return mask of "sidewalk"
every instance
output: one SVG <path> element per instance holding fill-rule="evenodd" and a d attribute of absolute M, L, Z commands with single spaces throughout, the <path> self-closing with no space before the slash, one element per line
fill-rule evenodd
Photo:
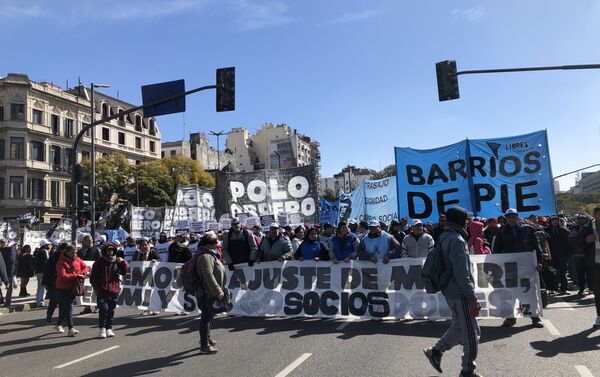
<path fill-rule="evenodd" d="M 17 279 L 18 283 L 19 283 L 18 287 L 13 289 L 13 294 L 10 307 L 0 306 L 0 314 L 6 314 L 18 311 L 26 311 L 31 310 L 37 308 L 36 299 L 35 295 L 37 290 L 37 279 L 34 275 L 30 280 L 27 286 L 27 291 L 30 295 L 26 297 L 19 297 L 18 295 L 20 291 L 20 279 Z M 6 287 L 2 286 L 2 293 L 6 299 Z"/>

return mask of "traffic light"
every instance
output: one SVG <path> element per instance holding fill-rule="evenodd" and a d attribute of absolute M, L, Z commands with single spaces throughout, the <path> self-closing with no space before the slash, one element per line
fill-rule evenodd
<path fill-rule="evenodd" d="M 78 184 L 77 187 L 77 204 L 78 208 L 85 208 L 89 206 L 90 204 L 90 186 L 82 184 Z"/>
<path fill-rule="evenodd" d="M 221 68 L 216 71 L 216 110 L 217 112 L 230 111 L 235 111 L 235 67 L 229 67 L 227 68 Z"/>
<path fill-rule="evenodd" d="M 438 89 L 439 101 L 443 101 L 457 99 L 459 98 L 459 91 L 457 71 L 456 60 L 448 60 L 436 63 L 436 69 Z"/>

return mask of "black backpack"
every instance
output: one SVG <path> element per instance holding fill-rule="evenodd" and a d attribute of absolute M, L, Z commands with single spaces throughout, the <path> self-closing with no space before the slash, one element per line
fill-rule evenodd
<path fill-rule="evenodd" d="M 434 294 L 438 292 L 447 285 L 452 275 L 452 269 L 446 256 L 441 247 L 441 242 L 437 242 L 432 252 L 427 256 L 422 269 L 421 278 L 427 293 Z"/>

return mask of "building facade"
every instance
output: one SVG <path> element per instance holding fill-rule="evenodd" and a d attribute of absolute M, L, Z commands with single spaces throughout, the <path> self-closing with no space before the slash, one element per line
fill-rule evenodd
<path fill-rule="evenodd" d="M 89 89 L 82 85 L 64 91 L 53 83 L 31 81 L 27 75 L 10 73 L 0 80 L 0 218 L 4 220 L 12 219 L 23 213 L 32 212 L 45 224 L 69 214 L 71 202 L 71 174 L 74 163 L 71 158 L 72 145 L 76 136 L 84 125 L 92 123 L 90 95 Z M 123 154 L 133 165 L 159 158 L 161 154 L 160 133 L 154 118 L 144 118 L 141 110 L 97 126 L 82 137 L 77 155 L 77 161 L 91 158 L 91 134 L 95 133 L 97 159 L 104 155 Z M 95 91 L 95 121 L 134 107 L 130 104 Z"/>
<path fill-rule="evenodd" d="M 326 189 L 330 189 L 337 195 L 341 189 L 344 193 L 349 193 L 353 191 L 366 180 L 370 180 L 375 171 L 367 168 L 357 168 L 357 167 L 348 165 L 342 169 L 339 173 L 334 174 L 333 178 L 324 178 L 320 180 L 320 194 L 323 195 Z"/>
<path fill-rule="evenodd" d="M 318 177 L 320 170 L 320 146 L 318 142 L 305 135 L 299 133 L 285 124 L 274 125 L 269 123 L 262 126 L 253 137 L 246 128 L 235 128 L 230 131 L 227 137 L 226 147 L 235 157 L 238 170 L 247 172 L 264 169 L 282 169 L 310 165 L 314 163 Z"/>
<path fill-rule="evenodd" d="M 190 133 L 190 141 L 182 140 L 162 143 L 162 158 L 169 157 L 184 156 L 198 161 L 204 170 L 216 170 L 219 165 L 221 169 L 227 165 L 235 166 L 235 156 L 227 150 L 223 152 L 216 150 L 209 145 L 209 141 L 207 135 L 203 133 Z"/>
<path fill-rule="evenodd" d="M 571 192 L 575 193 L 584 192 L 600 192 L 600 170 L 595 172 L 582 172 L 579 177 L 575 186 L 571 188 Z"/>

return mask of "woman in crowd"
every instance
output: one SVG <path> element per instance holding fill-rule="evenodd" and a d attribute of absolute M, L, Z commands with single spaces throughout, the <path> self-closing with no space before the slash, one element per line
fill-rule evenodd
<path fill-rule="evenodd" d="M 351 259 L 356 259 L 356 250 L 360 242 L 356 236 L 351 233 L 346 223 L 342 221 L 338 225 L 336 234 L 333 237 L 329 246 L 329 256 L 335 265 L 341 261 L 348 263 Z"/>
<path fill-rule="evenodd" d="M 201 238 L 196 265 L 197 273 L 202 281 L 196 293 L 196 296 L 201 313 L 199 330 L 200 336 L 200 354 L 217 354 L 216 343 L 210 336 L 210 329 L 214 314 L 211 309 L 212 303 L 215 299 L 221 299 L 224 297 L 225 279 L 225 269 L 223 264 L 220 259 L 221 257 L 217 250 L 217 246 L 219 242 L 217 235 L 213 232 L 209 232 Z"/>
<path fill-rule="evenodd" d="M 299 227 L 295 228 L 294 233 L 291 239 L 292 251 L 296 252 L 298 248 L 303 241 L 305 236 L 305 230 L 303 226 L 297 226 Z"/>
<path fill-rule="evenodd" d="M 44 271 L 42 280 L 47 292 L 46 296 L 49 298 L 49 302 L 46 314 L 46 321 L 49 325 L 52 321 L 52 317 L 56 308 L 59 304 L 57 295 L 56 286 L 57 271 L 56 267 L 60 258 L 61 253 L 65 250 L 67 244 L 65 243 L 58 245 L 53 244 L 53 245 L 49 252 L 49 256 Z M 59 312 L 60 314 L 60 307 Z"/>
<path fill-rule="evenodd" d="M 24 245 L 20 253 L 17 257 L 17 277 L 19 277 L 21 285 L 20 290 L 19 297 L 26 297 L 30 295 L 27 291 L 27 285 L 31 277 L 33 277 L 35 273 L 35 261 L 31 252 L 31 245 Z"/>
<path fill-rule="evenodd" d="M 326 245 L 319 241 L 319 231 L 315 228 L 310 228 L 307 232 L 303 242 L 298 247 L 294 254 L 294 258 L 301 261 L 306 260 L 313 260 L 317 261 L 322 260 L 329 260 L 329 251 Z"/>
<path fill-rule="evenodd" d="M 75 279 L 84 279 L 85 275 L 88 271 L 88 266 L 77 256 L 75 247 L 72 245 L 67 245 L 65 249 L 61 254 L 58 262 L 56 266 L 57 275 L 56 282 L 56 292 L 60 307 L 59 316 L 56 327 L 56 332 L 63 333 L 62 323 L 66 319 L 68 327 L 68 336 L 75 336 L 80 332 L 73 327 L 73 303 L 75 299 L 75 295 L 73 291 L 75 284 Z"/>

